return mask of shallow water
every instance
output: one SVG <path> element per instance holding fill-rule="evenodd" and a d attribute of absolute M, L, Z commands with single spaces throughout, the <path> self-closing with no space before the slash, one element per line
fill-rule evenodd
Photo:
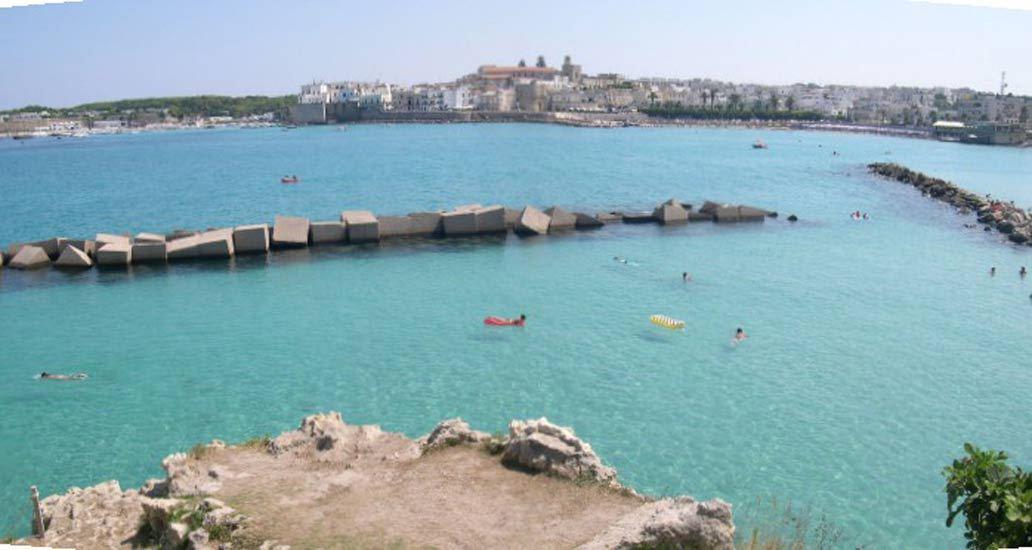
<path fill-rule="evenodd" d="M 0 414 L 0 527 L 27 528 L 26 486 L 36 482 L 44 494 L 115 477 L 128 487 L 160 474 L 160 458 L 214 436 L 231 441 L 290 429 L 306 413 L 340 409 L 348 422 L 372 422 L 415 436 L 429 431 L 437 420 L 460 415 L 481 430 L 503 430 L 509 418 L 542 416 L 574 427 L 628 483 L 645 492 L 724 498 L 740 507 L 766 495 L 811 506 L 844 530 L 843 542 L 871 547 L 963 547 L 961 531 L 946 529 L 941 470 L 969 442 L 1005 449 L 1023 465 L 1032 463 L 1027 397 L 1032 391 L 1029 282 L 1018 280 L 1018 266 L 1032 264 L 1032 249 L 1000 244 L 998 236 L 963 228 L 966 218 L 904 186 L 866 176 L 862 164 L 888 158 L 980 191 L 1032 205 L 1024 174 L 1032 173 L 1032 151 L 840 134 L 681 129 L 594 130 L 530 125 L 396 126 L 203 132 L 0 143 L 0 191 L 4 195 L 0 240 L 235 224 L 269 219 L 277 212 L 332 219 L 340 209 L 358 207 L 391 214 L 471 202 L 559 204 L 583 209 L 644 208 L 671 196 L 744 202 L 781 211 L 781 219 L 753 225 L 622 226 L 539 239 L 475 239 L 367 247 L 316 249 L 224 262 L 77 274 L 0 272 Z M 82 383 L 42 383 L 32 378 L 39 370 L 90 372 Z M 523 330 L 485 328 L 482 316 L 529 314 Z M 685 333 L 666 332 L 647 323 L 654 312 L 687 320 Z M 751 335 L 742 346 L 729 345 L 736 325 Z M 298 173 L 301 185 L 281 186 L 282 173 Z M 871 221 L 853 222 L 847 212 L 870 211 Z M 748 148 L 758 136 L 771 144 L 766 152 Z M 612 262 L 616 254 L 638 262 L 637 267 Z M 789 212 L 804 220 L 794 225 L 782 221 Z"/>

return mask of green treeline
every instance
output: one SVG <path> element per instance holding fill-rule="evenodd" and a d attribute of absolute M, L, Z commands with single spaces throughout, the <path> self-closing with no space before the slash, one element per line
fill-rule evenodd
<path fill-rule="evenodd" d="M 35 105 L 5 112 L 10 114 L 48 111 L 52 117 L 80 116 L 90 112 L 98 113 L 102 116 L 144 112 L 157 112 L 169 117 L 180 118 L 187 116 L 223 116 L 244 117 L 272 112 L 281 117 L 285 115 L 290 106 L 298 101 L 294 95 L 274 96 L 245 96 L 239 97 L 208 95 L 197 96 L 132 99 L 88 103 L 68 108 L 53 108 Z"/>

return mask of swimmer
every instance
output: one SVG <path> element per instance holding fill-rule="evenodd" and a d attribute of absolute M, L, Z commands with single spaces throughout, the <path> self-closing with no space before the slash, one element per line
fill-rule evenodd
<path fill-rule="evenodd" d="M 692 278 L 691 274 L 687 272 L 683 272 L 682 276 L 683 282 L 689 282 L 693 279 Z"/>
<path fill-rule="evenodd" d="M 864 221 L 865 220 L 869 220 L 870 218 L 869 214 L 865 212 L 862 217 Z"/>
<path fill-rule="evenodd" d="M 39 374 L 39 378 L 42 380 L 57 380 L 62 381 L 79 380 L 83 380 L 87 378 L 86 373 L 77 373 L 69 375 L 49 373 L 44 371 Z"/>
<path fill-rule="evenodd" d="M 745 340 L 748 336 L 740 326 L 736 331 L 732 343 L 736 344 Z"/>
<path fill-rule="evenodd" d="M 627 260 L 618 256 L 614 256 L 613 260 L 615 261 L 623 264 L 627 264 L 628 262 Z"/>
<path fill-rule="evenodd" d="M 992 266 L 989 272 L 990 276 L 995 276 L 996 270 L 995 266 Z"/>
<path fill-rule="evenodd" d="M 1022 266 L 1019 271 L 1019 275 L 1023 280 L 1027 275 L 1027 271 L 1025 266 Z"/>

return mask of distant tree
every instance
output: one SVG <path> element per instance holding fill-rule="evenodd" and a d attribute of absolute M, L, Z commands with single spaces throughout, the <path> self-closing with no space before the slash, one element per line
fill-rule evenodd
<path fill-rule="evenodd" d="M 787 99 L 786 98 L 785 105 L 787 110 L 790 111 L 794 110 L 794 109 L 796 102 L 795 97 L 790 95 Z"/>
<path fill-rule="evenodd" d="M 1004 452 L 989 450 L 983 451 L 967 442 L 963 447 L 967 456 L 953 461 L 952 465 L 945 468 L 942 473 L 946 477 L 947 511 L 946 527 L 950 527 L 957 516 L 963 513 L 965 520 L 965 536 L 968 548 L 981 549 L 1032 546 L 1032 474 L 1007 464 L 1007 456 Z"/>
<path fill-rule="evenodd" d="M 737 111 L 741 109 L 742 105 L 742 99 L 740 95 L 736 93 L 732 93 L 729 97 L 729 106 L 732 111 Z"/>
<path fill-rule="evenodd" d="M 762 100 L 758 98 L 754 100 L 753 105 L 753 113 L 757 113 L 763 110 L 764 105 Z"/>
<path fill-rule="evenodd" d="M 771 92 L 769 100 L 770 111 L 777 111 L 779 106 L 780 101 L 776 93 L 777 92 Z"/>
<path fill-rule="evenodd" d="M 520 67 L 526 67 L 526 63 L 524 59 L 520 59 L 518 65 Z"/>
<path fill-rule="evenodd" d="M 536 63 L 536 67 L 541 68 L 543 68 L 547 66 L 544 58 L 542 55 L 538 55 Z"/>

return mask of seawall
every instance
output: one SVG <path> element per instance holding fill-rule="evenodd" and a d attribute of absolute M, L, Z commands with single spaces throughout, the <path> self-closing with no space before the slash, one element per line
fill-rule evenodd
<path fill-rule="evenodd" d="M 129 234 L 99 233 L 93 238 L 54 237 L 37 241 L 10 244 L 0 255 L 0 263 L 14 269 L 31 270 L 51 268 L 81 270 L 94 268 L 125 269 L 137 264 L 154 264 L 227 259 L 240 255 L 263 255 L 282 250 L 324 245 L 350 245 L 373 244 L 396 239 L 441 239 L 514 233 L 522 237 L 543 237 L 562 234 L 569 231 L 597 230 L 614 223 L 651 223 L 674 225 L 701 222 L 729 223 L 761 222 L 778 214 L 756 207 L 708 202 L 696 209 L 692 205 L 671 198 L 647 213 L 610 212 L 593 214 L 567 211 L 558 206 L 542 209 L 532 206 L 516 209 L 495 205 L 467 204 L 445 211 L 431 211 L 384 216 L 361 210 L 344 210 L 336 220 L 313 221 L 303 217 L 277 215 L 272 223 L 261 223 L 196 231 L 177 230 L 170 233 L 147 233 Z"/>
<path fill-rule="evenodd" d="M 950 204 L 963 213 L 974 212 L 977 216 L 977 222 L 983 225 L 986 232 L 995 230 L 1006 236 L 1008 241 L 1017 245 L 1032 246 L 1032 214 L 1010 202 L 993 198 L 989 195 L 981 196 L 942 179 L 929 176 L 897 164 L 889 163 L 873 163 L 867 166 L 871 172 L 883 177 L 911 185 L 921 191 L 922 195 Z"/>

